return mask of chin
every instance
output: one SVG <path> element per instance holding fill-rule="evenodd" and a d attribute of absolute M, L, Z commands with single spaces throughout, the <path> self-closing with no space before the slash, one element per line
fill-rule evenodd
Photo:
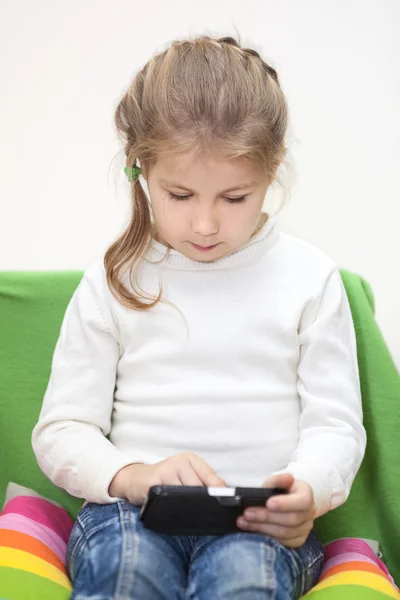
<path fill-rule="evenodd" d="M 188 257 L 198 262 L 204 262 L 206 263 L 213 262 L 222 258 L 226 256 L 232 252 L 229 251 L 221 252 L 213 254 L 212 252 L 208 253 L 204 253 L 198 252 L 195 251 L 192 256 Z"/>
<path fill-rule="evenodd" d="M 191 259 L 194 260 L 196 260 L 198 262 L 202 262 L 206 263 L 213 262 L 217 260 L 222 257 L 208 257 L 210 258 L 204 257 L 195 257 Z"/>

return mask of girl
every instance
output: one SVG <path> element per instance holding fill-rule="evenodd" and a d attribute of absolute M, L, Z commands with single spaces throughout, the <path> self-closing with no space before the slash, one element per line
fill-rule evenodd
<path fill-rule="evenodd" d="M 201 37 L 177 42 L 151 59 L 137 75 L 116 109 L 116 126 L 126 139 L 126 172 L 131 183 L 132 215 L 129 226 L 104 256 L 87 269 L 65 312 L 39 421 L 33 431 L 32 444 L 40 467 L 54 483 L 86 501 L 73 528 L 67 551 L 67 566 L 74 585 L 73 599 L 193 600 L 299 598 L 317 582 L 324 554 L 312 526 L 315 518 L 345 502 L 365 451 L 354 329 L 347 299 L 337 267 L 317 249 L 277 230 L 274 219 L 262 211 L 265 195 L 286 155 L 287 105 L 276 73 L 254 50 L 243 48 L 233 38 Z M 137 516 L 150 486 L 158 484 L 220 486 L 280 486 L 290 493 L 270 499 L 265 508 L 248 509 L 238 521 L 239 533 L 221 536 L 166 536 L 144 528 Z M 149 199 L 141 185 L 140 173 L 147 183 Z"/>

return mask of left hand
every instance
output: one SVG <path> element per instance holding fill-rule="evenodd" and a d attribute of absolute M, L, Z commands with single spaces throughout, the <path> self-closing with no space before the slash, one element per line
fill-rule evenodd
<path fill-rule="evenodd" d="M 278 542 L 287 547 L 296 548 L 304 544 L 313 527 L 316 510 L 312 488 L 307 483 L 295 479 L 289 474 L 275 475 L 264 482 L 263 487 L 277 487 L 287 489 L 288 495 L 274 496 L 268 500 L 265 507 L 247 507 L 242 517 L 238 518 L 237 523 L 238 527 L 246 531 L 261 533 L 275 539 Z"/>

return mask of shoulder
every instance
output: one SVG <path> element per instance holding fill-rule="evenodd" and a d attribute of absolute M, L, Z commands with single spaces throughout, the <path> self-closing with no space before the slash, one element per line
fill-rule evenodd
<path fill-rule="evenodd" d="M 83 277 L 93 282 L 98 282 L 103 281 L 106 277 L 104 262 L 104 257 L 98 257 L 89 263 L 87 267 L 83 270 Z"/>
<path fill-rule="evenodd" d="M 338 268 L 334 260 L 317 247 L 310 243 L 297 237 L 281 232 L 279 242 L 279 249 L 281 256 L 284 260 L 289 270 L 294 270 L 303 275 L 307 273 L 313 273 L 316 275 L 330 275 Z"/>
<path fill-rule="evenodd" d="M 281 232 L 277 246 L 279 266 L 282 276 L 286 278 L 295 289 L 302 290 L 309 296 L 319 295 L 326 286 L 330 280 L 337 280 L 340 286 L 340 272 L 334 260 L 317 247 L 310 243 L 301 239 L 286 233 Z"/>
<path fill-rule="evenodd" d="M 104 263 L 104 257 L 99 257 L 92 261 L 88 265 L 84 270 L 80 285 L 83 294 L 90 296 L 103 306 L 107 305 L 110 306 L 113 304 L 114 298 L 109 288 Z"/>
<path fill-rule="evenodd" d="M 107 327 L 110 331 L 116 334 L 115 303 L 117 302 L 108 285 L 103 256 L 92 261 L 84 270 L 80 285 L 81 291 L 81 297 L 88 304 L 95 305 L 100 312 Z"/>
<path fill-rule="evenodd" d="M 302 309 L 301 326 L 305 327 L 314 321 L 318 313 L 325 314 L 331 314 L 336 311 L 339 315 L 344 311 L 349 314 L 347 297 L 340 270 L 334 261 L 326 254 L 314 245 L 289 234 L 281 233 L 280 240 L 280 263 L 285 274 L 285 284 L 292 294 L 301 300 Z"/>
<path fill-rule="evenodd" d="M 312 267 L 319 270 L 331 272 L 338 267 L 333 260 L 319 248 L 304 240 L 289 234 L 281 232 L 280 236 L 281 248 L 282 250 L 296 267 Z"/>

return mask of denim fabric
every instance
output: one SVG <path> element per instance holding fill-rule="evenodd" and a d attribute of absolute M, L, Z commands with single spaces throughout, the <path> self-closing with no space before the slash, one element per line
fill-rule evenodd
<path fill-rule="evenodd" d="M 138 519 L 140 509 L 123 500 L 116 503 L 103 505 L 88 503 L 81 510 L 72 530 L 67 549 L 67 567 L 74 586 L 71 600 L 250 600 L 273 599 L 280 600 L 297 599 L 315 585 L 319 577 L 323 561 L 322 547 L 314 531 L 310 535 L 306 543 L 300 549 L 288 549 L 262 534 L 242 532 L 220 536 L 169 536 L 146 529 Z"/>

